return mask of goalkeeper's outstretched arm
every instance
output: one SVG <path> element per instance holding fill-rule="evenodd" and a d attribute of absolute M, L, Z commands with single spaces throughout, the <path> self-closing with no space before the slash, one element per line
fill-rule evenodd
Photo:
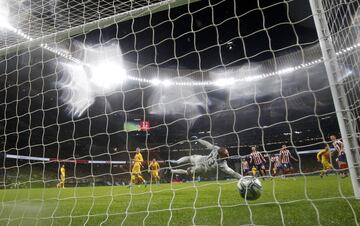
<path fill-rule="evenodd" d="M 236 172 L 232 169 L 226 165 L 227 166 L 220 167 L 221 171 L 227 174 L 228 175 L 232 176 L 234 178 L 240 179 L 243 177 L 238 173 Z"/>
<path fill-rule="evenodd" d="M 211 150 L 215 149 L 219 149 L 219 147 L 210 143 L 210 142 L 200 139 L 197 139 L 197 141 L 208 149 Z"/>

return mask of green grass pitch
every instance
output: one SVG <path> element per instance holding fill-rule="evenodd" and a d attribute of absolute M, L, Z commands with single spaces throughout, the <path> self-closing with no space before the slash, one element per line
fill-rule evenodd
<path fill-rule="evenodd" d="M 360 201 L 353 198 L 352 186 L 349 178 L 341 179 L 336 176 L 329 176 L 321 179 L 317 176 L 309 176 L 284 179 L 278 179 L 262 181 L 264 189 L 262 195 L 258 200 L 247 203 L 240 196 L 236 189 L 236 181 L 203 182 L 153 185 L 146 188 L 144 186 L 129 188 L 122 186 L 68 188 L 61 190 L 55 188 L 11 189 L 0 191 L 1 202 L 0 207 L 0 225 L 100 225 L 176 225 L 244 225 L 248 224 L 265 225 L 333 225 L 356 225 L 360 220 Z"/>

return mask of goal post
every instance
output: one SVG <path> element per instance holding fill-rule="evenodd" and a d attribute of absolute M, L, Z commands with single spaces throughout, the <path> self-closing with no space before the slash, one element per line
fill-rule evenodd
<path fill-rule="evenodd" d="M 327 20 L 322 2 L 322 0 L 309 0 L 310 3 L 317 32 L 326 70 L 333 99 L 342 139 L 344 141 L 345 149 L 355 197 L 360 200 L 360 147 L 358 142 L 359 136 L 356 132 L 353 125 L 356 121 L 351 114 L 351 110 L 348 103 L 347 96 L 344 91 L 343 84 L 339 81 L 342 76 L 340 68 L 332 41 L 333 39 L 330 33 Z"/>

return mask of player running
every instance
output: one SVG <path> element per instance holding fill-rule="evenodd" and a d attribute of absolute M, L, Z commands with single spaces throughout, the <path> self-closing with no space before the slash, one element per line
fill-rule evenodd
<path fill-rule="evenodd" d="M 131 187 L 133 183 L 134 184 L 144 183 L 146 187 L 146 182 L 142 176 L 141 175 L 141 169 L 143 166 L 142 164 L 144 160 L 142 154 L 139 152 L 141 151 L 139 147 L 136 148 L 136 153 L 133 160 L 133 166 L 131 172 L 131 179 L 129 185 L 129 187 Z"/>
<path fill-rule="evenodd" d="M 330 162 L 330 150 L 329 145 L 326 144 L 325 149 L 324 149 L 317 153 L 317 159 L 319 163 L 320 161 L 323 166 L 323 169 L 320 174 L 320 176 L 321 178 L 329 172 L 329 170 L 333 169 L 333 167 L 331 163 Z"/>
<path fill-rule="evenodd" d="M 63 164 L 60 169 L 60 181 L 57 185 L 57 188 L 65 188 L 65 167 Z"/>
<path fill-rule="evenodd" d="M 159 163 L 157 162 L 155 158 L 154 157 L 151 163 L 150 163 L 148 167 L 151 174 L 151 184 L 154 178 L 155 182 L 156 183 L 158 184 L 160 181 L 159 173 L 160 167 Z"/>
<path fill-rule="evenodd" d="M 266 175 L 265 168 L 266 161 L 262 154 L 261 153 L 257 151 L 256 146 L 252 146 L 251 149 L 250 160 L 250 164 L 252 164 L 263 177 L 263 179 L 265 179 L 264 176 Z"/>
<path fill-rule="evenodd" d="M 280 153 L 279 155 L 280 161 L 282 165 L 283 173 L 285 175 L 293 172 L 293 167 L 291 163 L 290 158 L 297 162 L 298 162 L 298 159 L 294 158 L 291 154 L 289 150 L 288 150 L 286 145 L 282 145 L 282 148 L 280 149 Z"/>
<path fill-rule="evenodd" d="M 330 138 L 335 149 L 335 150 L 338 154 L 336 161 L 338 163 L 339 173 L 340 171 L 340 176 L 343 178 L 348 176 L 347 173 L 347 169 L 348 167 L 345 153 L 344 146 L 343 142 L 339 139 L 337 139 L 335 135 L 331 135 Z"/>
<path fill-rule="evenodd" d="M 192 175 L 194 179 L 195 174 L 205 174 L 219 170 L 232 177 L 239 179 L 242 177 L 241 175 L 230 168 L 227 164 L 227 159 L 229 156 L 228 150 L 224 147 L 220 147 L 212 144 L 206 141 L 201 139 L 197 139 L 198 142 L 206 147 L 207 150 L 211 150 L 210 154 L 206 156 L 202 155 L 196 155 L 186 156 L 181 158 L 177 160 L 168 160 L 168 162 L 180 165 L 181 164 L 186 164 L 190 163 L 191 167 L 188 167 L 187 170 L 181 169 L 170 169 L 172 174 L 179 174 Z"/>

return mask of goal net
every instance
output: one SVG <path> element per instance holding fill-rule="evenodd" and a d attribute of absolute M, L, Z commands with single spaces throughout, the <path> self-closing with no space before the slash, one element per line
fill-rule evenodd
<path fill-rule="evenodd" d="M 155 0 L 109 0 L 87 1 L 53 0 L 0 0 L 0 140 L 2 147 L 0 154 L 0 224 L 9 225 L 360 225 L 360 169 L 359 145 L 360 101 L 360 7 L 358 1 L 332 0 L 289 1 L 275 0 L 239 1 Z M 241 197 L 237 187 L 237 174 L 258 176 L 262 184 L 262 195 L 252 202 Z M 230 156 L 217 151 L 216 147 L 226 147 Z M 263 160 L 258 161 L 252 147 L 262 154 Z"/>

